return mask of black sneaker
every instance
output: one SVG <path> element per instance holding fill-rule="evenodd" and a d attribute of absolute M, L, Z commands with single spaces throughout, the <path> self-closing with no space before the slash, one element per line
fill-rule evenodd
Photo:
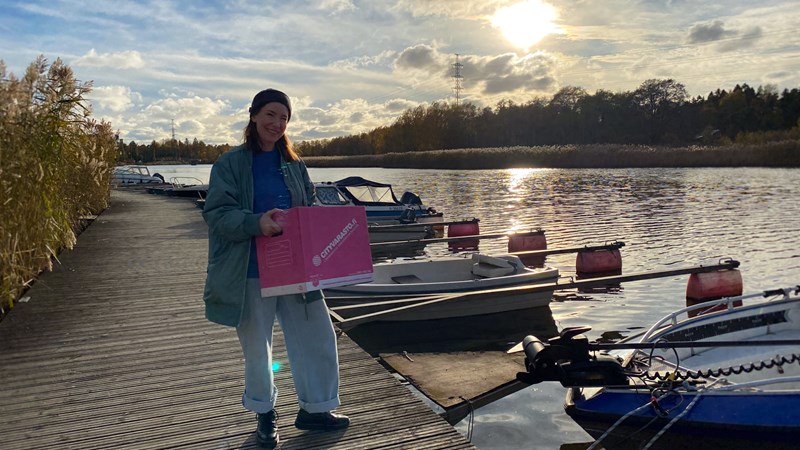
<path fill-rule="evenodd" d="M 350 418 L 342 414 L 330 412 L 314 413 L 310 413 L 300 408 L 295 423 L 295 427 L 302 430 L 314 430 L 327 431 L 343 429 L 348 427 L 350 423 Z"/>
<path fill-rule="evenodd" d="M 257 423 L 256 438 L 257 442 L 262 448 L 273 449 L 276 447 L 280 440 L 277 428 L 277 420 L 278 416 L 275 410 L 273 410 L 267 413 L 257 413 Z"/>

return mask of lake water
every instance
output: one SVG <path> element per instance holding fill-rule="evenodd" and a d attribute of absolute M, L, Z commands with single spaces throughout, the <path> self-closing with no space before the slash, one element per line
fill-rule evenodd
<path fill-rule="evenodd" d="M 446 221 L 478 217 L 482 234 L 544 228 L 549 249 L 622 241 L 623 273 L 664 270 L 717 263 L 723 257 L 740 261 L 745 293 L 800 284 L 800 169 L 723 168 L 702 169 L 527 169 L 463 171 L 392 169 L 310 169 L 310 174 L 315 181 L 332 181 L 353 175 L 393 185 L 398 198 L 406 190 L 420 194 L 425 204 L 444 212 Z M 591 438 L 562 411 L 565 390 L 555 382 L 529 387 L 476 411 L 471 429 L 472 441 L 479 449 L 560 449 L 571 443 L 591 442 Z M 561 296 L 550 307 L 557 327 L 591 325 L 590 340 L 605 334 L 626 336 L 685 304 L 687 275 L 626 283 L 613 292 Z M 151 170 L 166 176 L 193 176 L 207 181 L 211 166 L 151 166 Z M 575 254 L 548 257 L 547 264 L 558 267 L 565 276 L 575 274 Z M 481 241 L 480 251 L 506 252 L 506 241 Z M 429 245 L 425 251 L 432 256 L 448 254 L 447 245 Z M 471 431 L 468 419 L 456 426 L 465 436 Z"/>

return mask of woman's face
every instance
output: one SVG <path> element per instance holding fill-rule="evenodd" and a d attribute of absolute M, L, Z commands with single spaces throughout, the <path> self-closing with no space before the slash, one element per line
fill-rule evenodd
<path fill-rule="evenodd" d="M 264 105 L 256 114 L 251 116 L 251 121 L 255 124 L 262 150 L 269 151 L 274 145 L 284 134 L 286 130 L 289 116 L 287 107 L 281 103 L 277 102 L 272 102 Z"/>

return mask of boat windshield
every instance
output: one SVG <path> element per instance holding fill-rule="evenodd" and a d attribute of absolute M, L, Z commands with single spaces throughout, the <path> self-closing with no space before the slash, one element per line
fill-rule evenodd
<path fill-rule="evenodd" d="M 319 202 L 324 205 L 345 205 L 349 203 L 342 195 L 337 188 L 333 187 L 326 187 L 316 186 L 316 196 Z"/>
<path fill-rule="evenodd" d="M 146 166 L 119 166 L 114 168 L 114 174 L 132 174 L 150 176 L 149 168 Z"/>
<path fill-rule="evenodd" d="M 378 203 L 395 205 L 397 203 L 390 187 L 382 186 L 348 186 L 343 188 L 347 190 L 356 202 L 373 204 Z"/>

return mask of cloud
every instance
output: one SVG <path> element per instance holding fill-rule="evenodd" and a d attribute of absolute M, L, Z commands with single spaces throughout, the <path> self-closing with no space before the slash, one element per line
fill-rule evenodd
<path fill-rule="evenodd" d="M 394 63 L 395 67 L 400 70 L 422 71 L 431 74 L 446 71 L 449 66 L 449 62 L 445 56 L 440 53 L 434 48 L 425 44 L 421 44 L 413 47 L 407 48 L 400 53 Z"/>
<path fill-rule="evenodd" d="M 457 18 L 474 18 L 480 16 L 485 16 L 493 14 L 498 9 L 515 2 L 507 0 L 442 0 L 430 1 L 408 0 L 399 0 L 392 9 L 398 11 L 410 13 L 414 17 L 435 16 Z"/>
<path fill-rule="evenodd" d="M 720 20 L 716 20 L 712 22 L 704 24 L 695 24 L 690 28 L 687 40 L 688 43 L 700 43 L 719 40 L 735 34 L 735 32 L 729 30 L 725 30 L 724 23 Z"/>
<path fill-rule="evenodd" d="M 464 62 L 464 75 L 470 79 L 478 81 L 478 85 L 482 87 L 482 93 L 487 95 L 494 96 L 501 94 L 508 94 L 522 90 L 526 91 L 553 92 L 557 87 L 557 78 L 555 74 L 555 58 L 551 55 L 542 52 L 538 52 L 520 57 L 515 54 L 506 54 L 490 57 L 465 57 Z"/>
<path fill-rule="evenodd" d="M 128 110 L 133 106 L 134 101 L 142 101 L 141 95 L 137 93 L 132 93 L 130 88 L 126 86 L 115 85 L 113 86 L 106 86 L 94 87 L 91 92 L 87 97 L 99 111 L 107 110 L 116 113 Z"/>
<path fill-rule="evenodd" d="M 492 96 L 524 90 L 544 92 L 552 91 L 556 89 L 555 64 L 555 57 L 542 52 L 536 52 L 521 57 L 514 53 L 509 53 L 493 56 L 461 55 L 459 61 L 464 66 L 461 70 L 465 86 L 470 86 L 474 94 L 479 93 Z M 441 53 L 432 46 L 422 44 L 403 50 L 398 56 L 394 65 L 398 71 L 415 72 L 437 77 L 443 81 L 452 81 L 452 57 Z"/>
<path fill-rule="evenodd" d="M 716 49 L 721 52 L 728 52 L 754 46 L 763 35 L 763 31 L 761 27 L 757 25 L 751 25 L 741 30 L 731 29 L 726 29 L 725 23 L 721 20 L 715 20 L 711 23 L 697 24 L 693 25 L 690 29 L 686 41 L 690 44 L 700 44 L 710 42 L 720 42 Z"/>
<path fill-rule="evenodd" d="M 729 52 L 755 46 L 763 35 L 762 27 L 756 26 L 752 26 L 742 31 L 740 36 L 735 39 L 728 42 L 724 42 L 719 45 L 719 50 L 722 52 Z"/>
<path fill-rule="evenodd" d="M 93 47 L 84 55 L 74 60 L 73 64 L 77 66 L 104 67 L 118 69 L 136 69 L 143 68 L 145 65 L 140 53 L 136 51 L 127 51 L 112 53 L 98 54 Z"/>

